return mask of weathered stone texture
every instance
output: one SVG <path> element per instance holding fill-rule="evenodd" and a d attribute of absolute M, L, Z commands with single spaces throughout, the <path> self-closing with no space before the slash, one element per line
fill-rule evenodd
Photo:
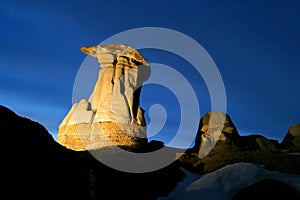
<path fill-rule="evenodd" d="M 140 53 L 135 49 L 127 45 L 119 44 L 112 44 L 110 45 L 100 45 L 88 47 L 82 47 L 80 51 L 96 58 L 100 65 L 100 69 L 97 81 L 95 85 L 92 93 L 88 100 L 82 99 L 79 103 L 75 103 L 60 125 L 58 136 L 58 142 L 68 148 L 75 150 L 94 149 L 112 145 L 121 146 L 140 147 L 140 144 L 144 143 L 146 139 L 146 126 L 143 109 L 139 105 L 139 101 L 142 83 L 148 79 L 150 75 L 150 66 Z"/>
<path fill-rule="evenodd" d="M 196 138 L 195 145 L 194 147 L 195 151 L 199 153 L 199 157 L 202 157 L 208 154 L 217 142 L 228 142 L 239 136 L 239 134 L 229 115 L 226 114 L 221 112 L 209 112 L 204 115 L 200 121 L 199 126 L 198 132 Z"/>
<path fill-rule="evenodd" d="M 121 45 L 115 44 L 111 45 L 101 45 L 89 47 L 81 47 L 82 52 L 97 58 L 101 68 L 98 80 L 88 102 L 91 102 L 92 108 L 97 110 L 96 114 L 94 118 L 94 122 L 115 121 L 115 122 L 127 124 L 127 123 L 145 125 L 145 121 L 142 110 L 139 105 L 139 98 L 143 82 L 149 78 L 150 74 L 150 66 L 138 51 L 129 46 L 120 44 Z"/>
<path fill-rule="evenodd" d="M 59 128 L 59 132 L 58 137 L 57 139 L 59 143 L 66 147 L 70 149 L 77 150 L 86 150 L 84 141 L 85 139 L 87 143 L 88 142 L 90 133 L 91 131 L 91 124 L 83 123 L 79 124 L 63 125 L 62 124 Z M 86 135 L 86 137 L 83 136 Z"/>

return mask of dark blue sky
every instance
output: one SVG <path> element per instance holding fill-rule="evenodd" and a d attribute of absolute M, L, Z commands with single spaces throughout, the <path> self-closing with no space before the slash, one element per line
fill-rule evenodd
<path fill-rule="evenodd" d="M 218 67 L 224 82 L 227 98 L 227 111 L 241 134 L 261 134 L 269 138 L 282 140 L 289 127 L 300 122 L 300 106 L 299 102 L 300 90 L 300 11 L 300 1 L 161 1 L 78 1 L 60 1 L 56 0 L 34 1 L 28 1 L 0 0 L 0 104 L 8 107 L 18 114 L 39 122 L 44 125 L 55 139 L 60 123 L 72 105 L 72 93 L 74 81 L 78 70 L 86 55 L 80 52 L 80 46 L 89 46 L 98 44 L 107 38 L 120 32 L 139 27 L 161 27 L 175 30 L 187 35 L 195 40 L 204 47 Z M 185 62 L 166 52 L 145 50 L 141 52 L 149 62 L 157 62 L 180 68 Z M 201 79 L 193 77 L 193 73 L 185 73 L 193 83 L 194 90 L 200 91 L 201 115 L 210 110 L 209 100 Z M 148 86 L 143 91 L 143 104 L 146 108 L 157 99 L 147 100 L 152 96 L 148 93 L 156 89 Z M 176 111 L 176 101 L 170 100 L 166 109 Z M 173 97 L 166 91 L 166 96 Z"/>

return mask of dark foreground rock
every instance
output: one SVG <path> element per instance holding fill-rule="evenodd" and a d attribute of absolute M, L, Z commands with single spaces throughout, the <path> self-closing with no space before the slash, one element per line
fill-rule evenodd
<path fill-rule="evenodd" d="M 185 176 L 186 170 L 195 174 L 203 175 L 233 163 L 246 162 L 255 163 L 263 165 L 269 170 L 274 170 L 280 172 L 300 175 L 300 158 L 298 154 L 282 151 L 281 145 L 277 142 L 258 135 L 247 136 L 229 135 L 235 128 L 231 123 L 226 127 L 234 127 L 222 129 L 222 140 L 217 142 L 207 156 L 200 158 L 195 149 L 190 149 L 179 155 L 177 160 L 168 166 L 156 171 L 145 173 L 129 173 L 110 168 L 97 160 L 87 151 L 75 151 L 68 149 L 56 142 L 42 125 L 27 118 L 19 116 L 8 108 L 0 106 L 0 132 L 2 137 L 1 176 L 1 193 L 2 197 L 30 199 L 135 199 L 152 200 L 169 195 Z M 161 141 L 151 141 L 144 148 L 144 153 L 155 151 L 165 146 Z M 175 154 L 183 150 L 170 149 Z M 247 194 L 247 190 L 239 195 Z"/>
<path fill-rule="evenodd" d="M 126 173 L 111 168 L 104 165 L 97 160 L 87 151 L 73 151 L 66 148 L 57 143 L 42 125 L 29 119 L 17 115 L 6 107 L 0 106 L 0 130 L 2 138 L 2 155 L 1 160 L 2 168 L 1 173 L 2 197 L 8 197 L 11 199 L 23 198 L 22 199 L 84 199 L 114 199 L 118 198 L 127 199 L 155 199 L 159 196 L 165 196 L 175 187 L 177 182 L 184 176 L 183 172 L 174 164 L 154 172 L 144 173 Z"/>

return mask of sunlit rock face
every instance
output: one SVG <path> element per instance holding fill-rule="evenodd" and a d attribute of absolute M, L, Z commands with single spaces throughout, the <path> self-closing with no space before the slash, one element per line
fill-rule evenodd
<path fill-rule="evenodd" d="M 300 152 L 300 124 L 295 124 L 289 128 L 287 133 L 281 144 L 282 148 L 286 151 L 293 152 Z"/>
<path fill-rule="evenodd" d="M 94 87 L 93 91 L 88 100 L 84 99 L 77 103 L 75 103 L 60 125 L 58 136 L 58 142 L 68 148 L 75 150 L 95 149 L 110 146 L 122 146 L 136 149 L 141 147 L 141 144 L 144 144 L 146 139 L 146 125 L 144 115 L 144 111 L 140 106 L 139 100 L 143 82 L 149 78 L 150 74 L 150 66 L 140 53 L 135 49 L 127 45 L 121 44 L 111 44 L 107 45 L 100 45 L 88 47 L 82 47 L 80 51 L 97 59 L 100 67 L 98 79 Z"/>

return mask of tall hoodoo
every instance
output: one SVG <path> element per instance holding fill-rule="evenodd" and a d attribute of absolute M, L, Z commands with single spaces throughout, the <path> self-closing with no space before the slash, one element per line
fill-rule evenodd
<path fill-rule="evenodd" d="M 59 127 L 58 142 L 67 147 L 74 150 L 94 149 L 114 145 L 129 148 L 138 148 L 146 141 L 146 125 L 144 117 L 144 112 L 139 103 L 140 94 L 143 82 L 149 78 L 150 74 L 150 66 L 140 53 L 135 49 L 130 46 L 122 44 L 110 44 L 106 45 L 99 45 L 81 48 L 82 52 L 96 58 L 100 65 L 98 79 L 94 87 L 93 91 L 88 100 L 82 99 L 79 103 L 75 103 Z"/>

